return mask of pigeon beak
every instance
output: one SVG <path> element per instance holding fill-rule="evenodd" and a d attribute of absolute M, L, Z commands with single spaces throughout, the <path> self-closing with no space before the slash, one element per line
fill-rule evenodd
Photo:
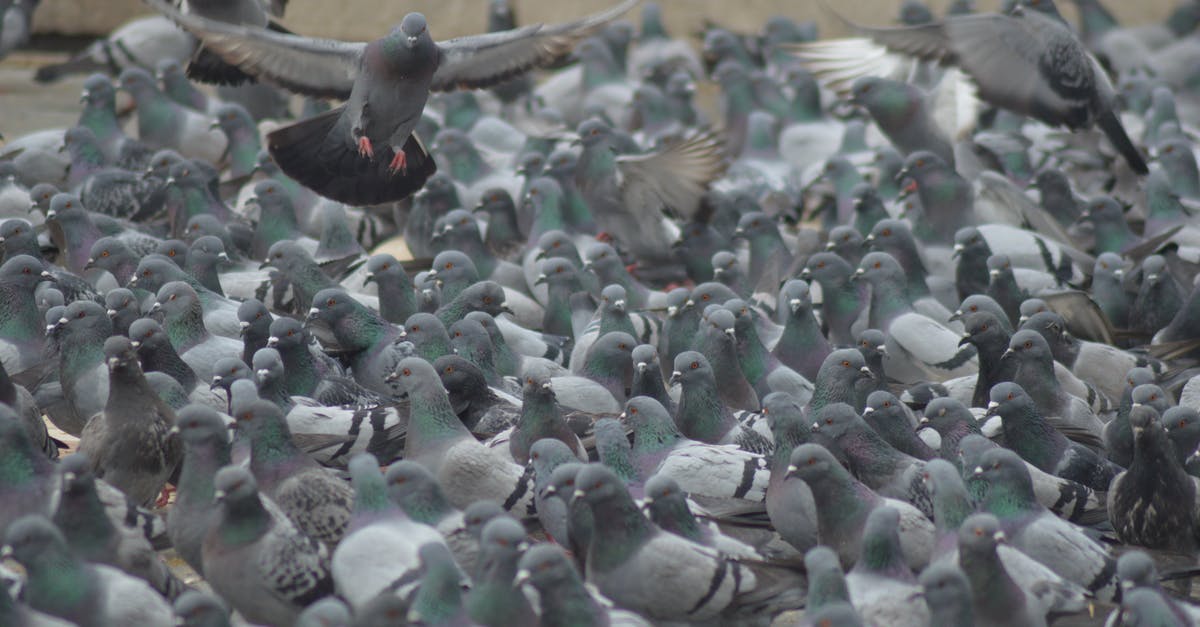
<path fill-rule="evenodd" d="M 1003 352 L 1001 356 L 1001 360 L 1007 359 L 1016 353 L 1012 348 L 1008 348 Z"/>
<path fill-rule="evenodd" d="M 996 543 L 1001 544 L 1006 543 L 1007 538 L 1005 532 L 998 530 L 993 534 L 993 538 Z"/>
<path fill-rule="evenodd" d="M 990 278 L 995 279 L 999 277 L 1000 275 L 1000 271 L 998 270 L 990 270 L 989 272 L 989 276 Z"/>
<path fill-rule="evenodd" d="M 676 316 L 679 310 L 679 307 L 673 305 L 669 305 L 666 309 L 668 317 L 672 318 Z"/>
<path fill-rule="evenodd" d="M 581 489 L 576 489 L 573 494 L 573 498 L 578 499 L 583 497 L 587 494 Z"/>
<path fill-rule="evenodd" d="M 807 281 L 812 278 L 812 271 L 806 267 L 801 270 L 800 274 L 800 278 Z"/>
<path fill-rule="evenodd" d="M 927 425 L 930 423 L 930 419 L 928 417 L 923 415 L 919 420 L 919 424 L 922 425 Z"/>
<path fill-rule="evenodd" d="M 105 361 L 110 369 L 116 366 L 120 361 L 120 357 L 110 357 Z"/>
<path fill-rule="evenodd" d="M 865 275 L 865 269 L 860 267 L 856 269 L 852 276 L 849 278 L 853 281 L 862 279 Z"/>
<path fill-rule="evenodd" d="M 231 260 L 226 252 L 221 252 L 217 254 L 217 259 L 222 262 L 227 263 Z"/>
<path fill-rule="evenodd" d="M 643 497 L 642 509 L 649 509 L 653 505 L 654 501 L 652 496 L 647 495 Z"/>
<path fill-rule="evenodd" d="M 142 344 L 140 341 L 136 340 L 131 340 L 131 345 L 135 350 L 139 348 Z"/>
<path fill-rule="evenodd" d="M 392 372 L 385 377 L 385 381 L 390 382 L 394 382 L 399 380 L 399 376 L 396 372 Z"/>
<path fill-rule="evenodd" d="M 736 227 L 732 235 L 733 238 L 745 238 L 745 232 L 741 227 Z"/>
<path fill-rule="evenodd" d="M 309 310 L 305 320 L 309 322 L 316 318 L 320 312 L 318 308 L 314 307 Z"/>
<path fill-rule="evenodd" d="M 824 247 L 825 251 L 833 251 L 835 248 L 835 242 L 831 240 L 827 241 Z"/>
<path fill-rule="evenodd" d="M 278 337 L 274 336 L 270 336 L 267 341 L 266 346 L 272 348 L 274 348 L 278 346 L 279 341 Z"/>
<path fill-rule="evenodd" d="M 789 465 L 786 470 L 785 478 L 790 477 L 795 475 L 798 470 L 798 467 L 794 465 Z"/>
<path fill-rule="evenodd" d="M 552 390 L 552 386 L 550 382 L 548 381 L 541 384 L 542 389 L 545 390 Z"/>
<path fill-rule="evenodd" d="M 74 481 L 77 475 L 73 472 L 66 472 L 62 474 L 62 478 L 65 483 L 69 483 Z"/>
<path fill-rule="evenodd" d="M 259 369 L 254 372 L 260 379 L 264 378 L 270 374 L 270 370 L 263 368 L 265 369 Z"/>
<path fill-rule="evenodd" d="M 955 244 L 953 248 L 952 254 L 952 258 L 957 258 L 961 256 L 965 248 L 962 244 Z"/>
<path fill-rule="evenodd" d="M 681 371 L 673 371 L 669 379 L 669 384 L 674 385 L 680 383 L 682 376 Z"/>
<path fill-rule="evenodd" d="M 13 549 L 11 545 L 5 545 L 2 547 L 0 547 L 0 560 L 7 560 L 12 558 L 14 553 Z"/>
<path fill-rule="evenodd" d="M 536 279 L 534 284 L 537 285 L 546 284 L 548 281 L 547 277 L 544 273 L 538 275 Z"/>
<path fill-rule="evenodd" d="M 162 304 L 159 302 L 155 302 L 150 308 L 148 312 L 150 314 L 154 314 L 160 312 L 162 309 Z"/>
<path fill-rule="evenodd" d="M 210 131 L 219 129 L 220 127 L 219 121 L 215 120 L 214 119 L 211 123 L 210 121 L 209 129 Z"/>
<path fill-rule="evenodd" d="M 526 569 L 519 569 L 516 574 L 513 581 L 514 586 L 520 587 L 530 581 L 531 577 L 531 572 Z"/>
<path fill-rule="evenodd" d="M 865 417 L 875 412 L 876 410 L 872 407 L 867 406 L 863 410 L 862 415 Z"/>
<path fill-rule="evenodd" d="M 223 502 L 226 496 L 226 491 L 217 489 L 219 490 L 214 491 L 214 503 L 219 504 Z"/>
<path fill-rule="evenodd" d="M 889 356 L 889 353 L 887 348 L 886 345 L 880 345 L 876 347 L 876 351 L 885 356 Z"/>
<path fill-rule="evenodd" d="M 982 476 L 984 473 L 984 469 L 980 466 L 976 466 L 973 472 L 973 475 L 979 477 L 977 476 Z"/>
<path fill-rule="evenodd" d="M 418 37 L 414 36 L 407 36 L 407 45 L 411 48 L 415 47 L 418 41 Z"/>
<path fill-rule="evenodd" d="M 540 248 L 538 248 L 535 255 L 534 260 L 539 261 L 547 257 L 547 250 Z"/>
<path fill-rule="evenodd" d="M 89 257 L 86 262 L 84 268 L 85 270 L 95 268 L 95 262 L 94 258 Z M 2 243 L 3 238 L 0 238 L 0 243 Z"/>
<path fill-rule="evenodd" d="M 249 322 L 245 321 L 239 321 L 239 335 L 244 336 L 247 331 L 251 326 Z"/>
<path fill-rule="evenodd" d="M 178 425 L 173 425 L 168 431 L 169 436 L 170 435 L 176 435 L 180 433 L 181 431 Z"/>
<path fill-rule="evenodd" d="M 1029 320 L 1029 316 L 1025 315 L 1023 315 L 1019 317 L 1019 325 L 1022 325 Z"/>
<path fill-rule="evenodd" d="M 223 381 L 223 377 L 219 375 L 214 375 L 210 384 L 210 390 L 214 390 L 220 388 Z"/>
<path fill-rule="evenodd" d="M 894 181 L 898 183 L 902 182 L 908 176 L 909 172 L 907 169 L 902 167 L 894 176 Z"/>
<path fill-rule="evenodd" d="M 730 337 L 733 338 L 735 337 L 735 332 L 734 328 L 724 329 L 724 333 Z"/>
<path fill-rule="evenodd" d="M 821 427 L 819 422 L 813 422 L 811 426 L 811 430 L 819 431 Z"/>
<path fill-rule="evenodd" d="M 876 240 L 875 236 L 873 234 L 869 234 L 864 238 L 863 243 L 864 241 L 864 246 L 868 246 Z"/>
<path fill-rule="evenodd" d="M 627 421 L 628 417 L 626 412 L 621 412 L 617 417 L 619 421 L 623 423 Z"/>
<path fill-rule="evenodd" d="M 626 304 L 624 300 L 618 300 L 613 302 L 613 309 L 619 312 L 624 312 Z"/>
<path fill-rule="evenodd" d="M 790 299 L 788 302 L 789 308 L 792 313 L 795 313 L 799 310 L 803 303 L 801 299 Z"/>
<path fill-rule="evenodd" d="M 1118 280 L 1123 278 L 1124 274 L 1125 274 L 1123 269 L 1117 269 L 1112 272 L 1114 277 L 1118 279 Z"/>
<path fill-rule="evenodd" d="M 372 272 L 367 272 L 364 277 L 364 284 L 378 281 L 377 280 L 376 275 Z"/>
<path fill-rule="evenodd" d="M 869 377 L 873 376 L 873 372 L 868 367 L 864 366 L 860 368 L 860 373 L 861 373 Z"/>

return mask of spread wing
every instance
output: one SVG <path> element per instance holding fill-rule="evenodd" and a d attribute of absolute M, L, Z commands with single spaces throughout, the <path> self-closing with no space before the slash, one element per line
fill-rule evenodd
<path fill-rule="evenodd" d="M 258 27 L 228 24 L 193 15 L 184 15 L 164 0 L 144 0 L 151 6 L 203 41 L 206 49 L 256 78 L 304 95 L 319 97 L 347 98 L 358 72 L 360 58 L 366 46 L 365 42 L 343 42 L 339 40 L 311 38 L 281 33 Z"/>
<path fill-rule="evenodd" d="M 607 10 L 570 22 L 552 25 L 534 24 L 510 30 L 464 37 L 438 42 L 442 55 L 431 88 L 438 91 L 481 88 L 493 85 L 537 67 L 549 66 L 569 54 L 577 42 L 595 33 L 605 25 L 632 9 L 641 0 L 625 0 L 619 4 Z"/>
<path fill-rule="evenodd" d="M 720 137 L 710 132 L 701 132 L 654 153 L 643 155 L 623 155 L 616 158 L 621 178 L 621 186 L 626 208 L 663 207 L 689 220 L 694 215 L 709 184 L 723 173 L 727 165 L 723 157 L 724 147 Z"/>

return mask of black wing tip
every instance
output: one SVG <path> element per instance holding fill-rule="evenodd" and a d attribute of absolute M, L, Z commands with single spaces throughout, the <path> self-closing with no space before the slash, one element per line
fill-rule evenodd
<path fill-rule="evenodd" d="M 1133 143 L 1128 136 L 1120 120 L 1115 111 L 1109 110 L 1099 116 L 1097 122 L 1101 129 L 1109 140 L 1123 157 L 1133 171 L 1142 176 L 1149 175 L 1149 169 L 1144 157 L 1141 152 Z"/>
<path fill-rule="evenodd" d="M 202 83 L 231 86 L 235 86 L 247 83 L 255 83 L 256 79 L 243 71 L 238 67 L 225 61 L 212 51 L 204 47 L 200 47 L 188 64 L 186 70 L 186 76 L 191 79 Z"/>

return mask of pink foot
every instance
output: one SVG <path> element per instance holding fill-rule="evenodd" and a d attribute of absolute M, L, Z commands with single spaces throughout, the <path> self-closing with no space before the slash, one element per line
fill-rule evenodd
<path fill-rule="evenodd" d="M 358 151 L 360 155 L 369 159 L 373 159 L 373 147 L 369 138 L 363 136 L 358 139 Z"/>
<path fill-rule="evenodd" d="M 405 172 L 407 168 L 407 160 L 405 151 L 401 150 L 396 152 L 389 165 L 389 169 L 392 173 L 401 172 Z"/>
<path fill-rule="evenodd" d="M 609 233 L 602 231 L 595 235 L 596 240 L 600 242 L 611 243 L 613 240 L 612 236 Z"/>

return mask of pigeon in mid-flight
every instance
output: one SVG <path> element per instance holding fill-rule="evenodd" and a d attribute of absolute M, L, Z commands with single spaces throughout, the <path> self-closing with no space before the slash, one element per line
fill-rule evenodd
<path fill-rule="evenodd" d="M 1118 116 L 1115 91 L 1104 70 L 1062 18 L 1052 0 L 1023 0 L 1008 14 L 987 13 L 954 16 L 920 25 L 885 28 L 865 27 L 841 18 L 853 29 L 890 52 L 940 64 L 957 66 L 975 82 L 980 98 L 992 104 L 1055 125 L 1063 125 L 1075 130 L 1098 125 L 1135 172 L 1148 175 L 1148 167 L 1141 153 L 1130 140 Z M 829 56 L 831 42 L 803 44 L 801 55 L 812 60 L 808 65 L 817 75 L 829 70 L 844 77 L 846 72 L 873 73 L 871 67 L 887 68 L 895 65 L 880 65 L 879 55 L 865 54 L 861 47 L 841 58 Z"/>
<path fill-rule="evenodd" d="M 579 41 L 631 9 L 640 0 L 627 0 L 608 10 L 571 22 L 555 25 L 534 24 L 511 30 L 436 42 L 429 33 L 424 15 L 410 12 L 390 34 L 372 42 L 346 42 L 283 34 L 252 26 L 228 24 L 178 12 L 164 0 L 146 1 L 203 41 L 206 49 L 256 78 L 307 96 L 344 98 L 348 102 L 329 111 L 282 128 L 268 135 L 268 150 L 284 173 L 323 195 L 348 204 L 375 204 L 402 199 L 421 188 L 437 167 L 414 132 L 430 92 L 487 87 L 562 58 Z"/>

